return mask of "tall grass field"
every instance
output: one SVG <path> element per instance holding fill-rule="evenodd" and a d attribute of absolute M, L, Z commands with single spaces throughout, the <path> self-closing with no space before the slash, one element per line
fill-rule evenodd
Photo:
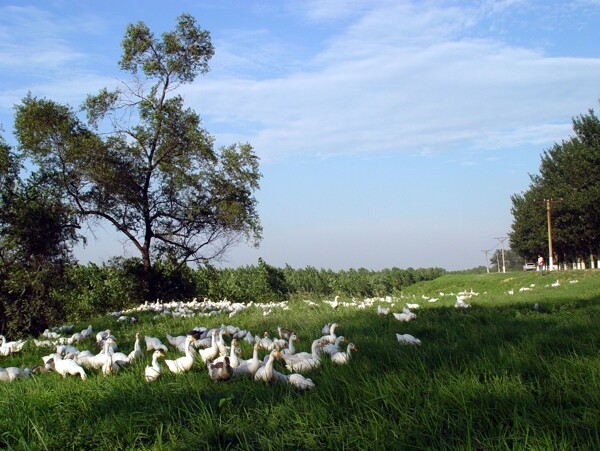
<path fill-rule="evenodd" d="M 138 319 L 134 324 L 109 314 L 73 326 L 76 332 L 92 325 L 94 333 L 77 346 L 98 353 L 95 333 L 109 328 L 123 353 L 132 351 L 136 333 L 157 337 L 168 345 L 166 334 L 181 335 L 195 327 L 237 326 L 261 337 L 266 330 L 276 337 L 278 325 L 295 331 L 300 338 L 297 351 L 310 351 L 311 342 L 322 335 L 323 325 L 338 322 L 337 333 L 358 346 L 347 365 L 336 365 L 325 355 L 319 368 L 307 374 L 316 384 L 312 390 L 300 390 L 286 383 L 267 384 L 246 378 L 214 382 L 199 359 L 189 373 L 172 375 L 161 360 L 164 375 L 152 384 L 144 381 L 144 367 L 150 364 L 152 352 L 143 347 L 144 358 L 107 377 L 99 371 L 88 371 L 88 380 L 46 372 L 0 384 L 0 448 L 45 450 L 100 449 L 197 450 L 201 449 L 330 450 L 590 450 L 600 448 L 600 271 L 596 270 L 472 275 L 449 275 L 408 287 L 401 296 L 372 299 L 339 299 L 336 309 L 332 299 L 295 299 L 283 304 L 261 304 L 261 299 L 232 316 L 229 312 L 197 312 L 192 316 L 163 315 L 153 311 L 123 312 Z M 0 367 L 34 367 L 55 349 L 35 347 L 31 338 L 20 352 L 0 358 Z M 416 318 L 406 323 L 395 318 L 409 303 Z M 420 344 L 400 344 L 396 334 L 411 334 Z M 252 344 L 241 341 L 242 358 L 252 357 Z M 178 358 L 182 353 L 169 345 L 166 358 Z M 274 368 L 283 373 L 290 373 L 278 359 Z"/>

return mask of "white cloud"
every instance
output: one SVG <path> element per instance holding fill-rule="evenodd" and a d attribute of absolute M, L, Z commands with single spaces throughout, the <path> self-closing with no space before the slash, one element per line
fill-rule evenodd
<path fill-rule="evenodd" d="M 320 155 L 345 153 L 412 152 L 434 148 L 464 146 L 478 148 L 547 143 L 560 137 L 568 129 L 572 115 L 585 110 L 595 103 L 600 72 L 600 59 L 584 58 L 552 58 L 531 49 L 508 46 L 497 41 L 462 37 L 462 31 L 477 18 L 477 13 L 456 8 L 439 8 L 423 9 L 400 3 L 396 6 L 371 11 L 334 39 L 326 50 L 315 56 L 308 69 L 277 78 L 254 80 L 246 79 L 202 80 L 185 91 L 191 105 L 198 105 L 204 117 L 220 125 L 224 136 L 235 141 L 251 141 L 264 158 L 278 158 L 286 154 L 305 153 Z M 242 133 L 227 133 L 227 124 L 247 124 Z"/>

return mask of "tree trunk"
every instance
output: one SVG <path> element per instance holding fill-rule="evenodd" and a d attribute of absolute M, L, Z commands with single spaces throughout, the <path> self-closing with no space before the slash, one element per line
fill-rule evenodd
<path fill-rule="evenodd" d="M 145 278 L 148 291 L 147 292 L 147 301 L 153 302 L 157 300 L 158 292 L 157 280 L 157 276 L 151 263 L 149 249 L 145 247 L 142 253 L 142 257 L 144 269 Z"/>

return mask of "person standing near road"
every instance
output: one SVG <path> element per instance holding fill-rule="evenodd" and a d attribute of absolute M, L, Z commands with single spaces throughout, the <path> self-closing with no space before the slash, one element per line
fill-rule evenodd
<path fill-rule="evenodd" d="M 539 254 L 537 261 L 538 271 L 543 272 L 544 268 L 544 263 L 545 265 L 544 258 L 540 255 Z"/>

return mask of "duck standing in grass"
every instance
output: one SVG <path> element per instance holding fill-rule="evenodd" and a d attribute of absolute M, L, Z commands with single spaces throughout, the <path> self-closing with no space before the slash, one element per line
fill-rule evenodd
<path fill-rule="evenodd" d="M 144 336 L 145 340 L 146 348 L 147 351 L 154 350 L 162 349 L 165 352 L 167 352 L 167 347 L 163 344 L 159 338 L 150 336 Z"/>
<path fill-rule="evenodd" d="M 230 360 L 229 356 L 225 356 L 221 361 L 210 363 L 208 365 L 208 372 L 211 380 L 216 381 L 225 381 L 230 379 L 232 375 L 234 370 L 230 364 Z"/>
<path fill-rule="evenodd" d="M 109 337 L 105 342 L 104 347 L 105 361 L 102 367 L 102 373 L 105 375 L 111 375 L 117 372 L 121 368 L 113 359 L 113 353 L 111 349 L 111 345 L 116 344 L 115 340 Z"/>
<path fill-rule="evenodd" d="M 269 355 L 268 359 L 265 365 L 260 367 L 256 372 L 254 376 L 254 380 L 269 383 L 275 382 L 276 380 L 274 373 L 274 360 L 281 358 L 281 353 L 277 350 L 273 350 Z"/>
<path fill-rule="evenodd" d="M 340 335 L 336 339 L 334 343 L 329 343 L 322 347 L 321 350 L 322 352 L 327 354 L 331 356 L 332 355 L 340 351 L 340 346 L 341 344 L 346 342 L 346 338 L 345 337 Z"/>
<path fill-rule="evenodd" d="M 324 340 L 330 343 L 335 343 L 335 342 L 337 338 L 336 332 L 336 328 L 340 326 L 338 323 L 332 323 L 330 327 L 329 328 L 329 333 L 321 337 L 321 340 Z"/>
<path fill-rule="evenodd" d="M 134 349 L 129 353 L 127 359 L 128 363 L 132 363 L 134 361 L 143 357 L 143 352 L 141 348 L 140 341 L 140 333 L 136 331 L 135 337 L 136 337 L 134 345 Z"/>
<path fill-rule="evenodd" d="M 291 355 L 296 354 L 295 341 L 299 340 L 299 337 L 294 333 L 292 333 L 289 338 L 288 342 L 288 346 L 282 350 L 282 354 Z"/>
<path fill-rule="evenodd" d="M 53 354 L 52 358 L 47 361 L 48 368 L 53 370 L 60 374 L 64 379 L 68 375 L 79 375 L 82 380 L 86 380 L 87 376 L 84 369 L 72 359 L 64 359 L 58 354 Z"/>
<path fill-rule="evenodd" d="M 340 351 L 335 353 L 330 356 L 333 363 L 341 365 L 346 364 L 350 361 L 351 357 L 351 353 L 358 350 L 358 346 L 351 342 L 348 345 L 345 352 Z"/>
<path fill-rule="evenodd" d="M 245 376 L 249 376 L 253 378 L 257 370 L 262 366 L 263 366 L 263 362 L 258 358 L 258 352 L 261 347 L 259 343 L 255 343 L 253 349 L 253 356 L 251 359 L 240 361 L 239 366 L 235 367 L 234 370 L 233 377 Z"/>
<path fill-rule="evenodd" d="M 213 330 L 211 333 L 211 345 L 205 349 L 201 349 L 198 351 L 202 360 L 206 365 L 218 357 L 220 352 L 217 341 L 217 331 Z"/>
<path fill-rule="evenodd" d="M 186 352 L 185 356 L 179 358 L 174 360 L 167 359 L 165 362 L 171 372 L 175 374 L 179 374 L 183 373 L 188 372 L 192 369 L 194 362 L 194 356 L 191 350 L 191 344 L 196 340 L 191 334 L 186 337 Z"/>
<path fill-rule="evenodd" d="M 158 360 L 159 358 L 164 357 L 164 352 L 160 349 L 154 351 L 152 357 L 152 362 L 150 366 L 145 366 L 144 377 L 147 382 L 153 382 L 162 376 L 163 372 Z"/>

